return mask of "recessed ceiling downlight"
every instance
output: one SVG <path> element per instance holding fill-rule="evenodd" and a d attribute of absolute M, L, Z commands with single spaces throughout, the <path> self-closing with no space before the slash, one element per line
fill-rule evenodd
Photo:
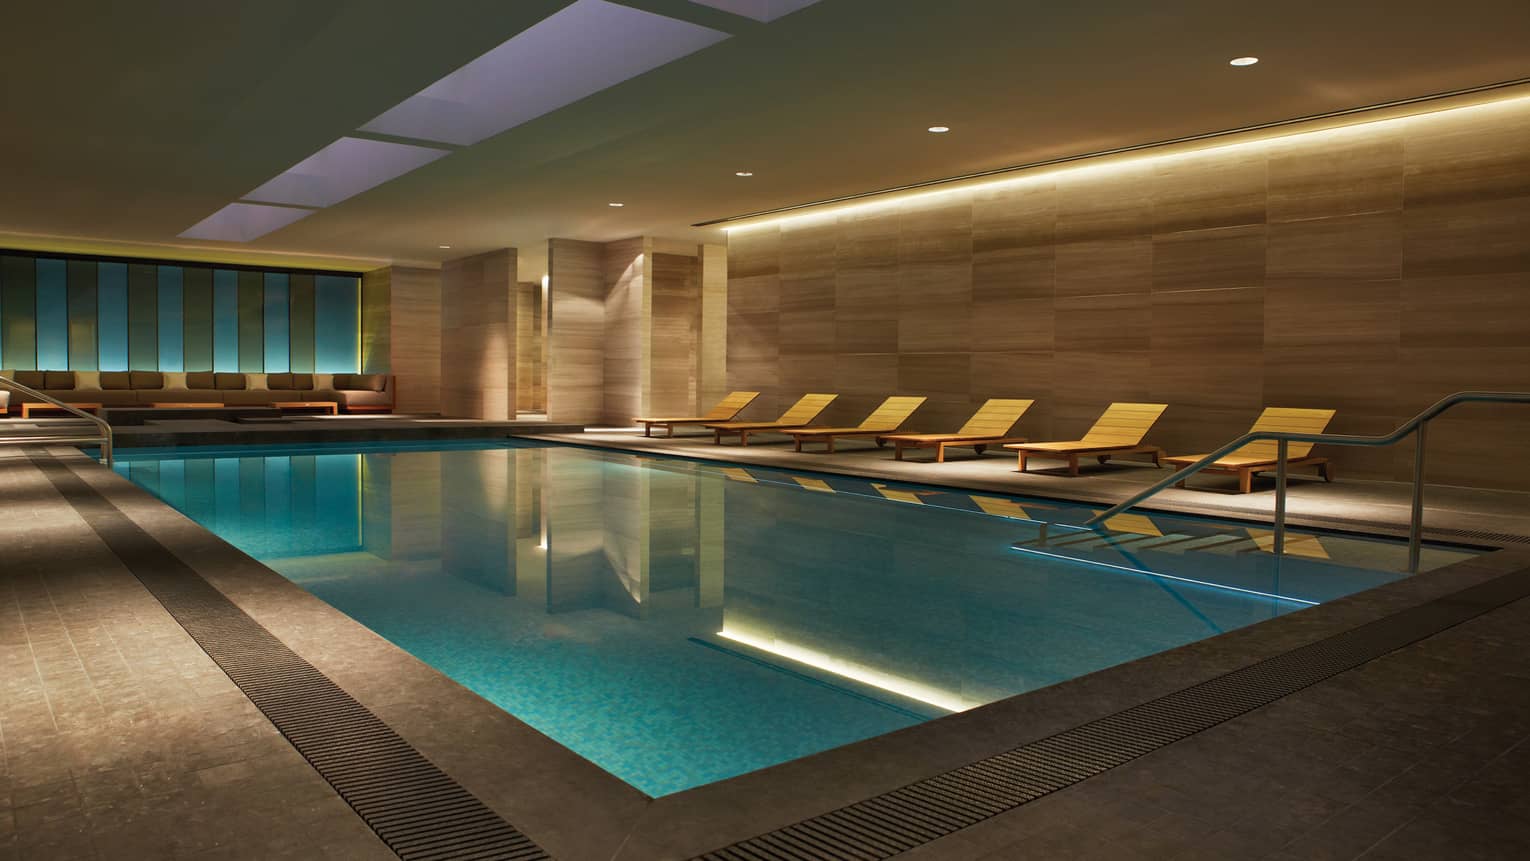
<path fill-rule="evenodd" d="M 1250 56 L 1244 56 L 1235 58 L 1229 61 L 1230 65 L 1238 67 L 1250 66 L 1259 63 L 1259 58 Z"/>
<path fill-rule="evenodd" d="M 941 125 L 937 125 L 928 127 L 927 131 L 931 133 L 942 134 L 949 132 L 951 128 Z"/>
<path fill-rule="evenodd" d="M 734 176 L 743 177 L 750 177 L 754 175 L 752 171 L 736 171 Z"/>
<path fill-rule="evenodd" d="M 611 202 L 607 205 L 614 208 L 619 208 L 624 206 L 624 203 L 618 202 Z"/>
<path fill-rule="evenodd" d="M 438 245 L 439 250 L 440 249 L 450 249 L 453 247 L 450 245 Z"/>

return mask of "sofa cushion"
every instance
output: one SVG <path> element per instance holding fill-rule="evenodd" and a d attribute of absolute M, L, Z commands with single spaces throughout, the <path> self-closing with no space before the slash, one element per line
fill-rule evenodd
<path fill-rule="evenodd" d="M 163 389 L 164 385 L 163 375 L 157 371 L 130 371 L 131 387 L 136 390 L 144 389 L 151 390 Z"/>
<path fill-rule="evenodd" d="M 12 378 L 20 385 L 35 389 L 46 388 L 44 372 L 40 371 L 19 370 L 14 373 Z"/>
<path fill-rule="evenodd" d="M 99 376 L 102 390 L 128 390 L 132 388 L 130 381 L 130 371 L 102 371 Z"/>
<path fill-rule="evenodd" d="M 215 374 L 215 388 L 222 390 L 244 390 L 246 387 L 246 378 L 244 374 L 240 373 L 225 373 L 221 372 Z"/>
<path fill-rule="evenodd" d="M 388 393 L 368 390 L 354 390 L 337 390 L 336 395 L 338 402 L 349 408 L 361 406 L 370 407 L 391 407 L 391 398 Z"/>
<path fill-rule="evenodd" d="M 276 373 L 267 375 L 266 386 L 268 390 L 287 392 L 311 390 L 314 388 L 314 375 L 310 373 Z"/>
<path fill-rule="evenodd" d="M 380 392 L 385 391 L 387 376 L 382 374 L 336 374 L 334 380 L 334 389 L 339 390 L 347 390 Z"/>
<path fill-rule="evenodd" d="M 215 377 L 215 373 L 210 372 L 191 372 L 186 375 L 186 388 L 189 390 L 211 390 L 216 388 Z"/>
<path fill-rule="evenodd" d="M 73 371 L 45 371 L 45 388 L 55 390 L 73 390 L 76 386 L 76 377 Z"/>

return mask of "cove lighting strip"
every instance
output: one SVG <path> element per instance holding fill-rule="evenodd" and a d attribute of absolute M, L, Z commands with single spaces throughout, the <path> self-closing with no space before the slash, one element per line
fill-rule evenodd
<path fill-rule="evenodd" d="M 1258 597 L 1311 606 L 1318 606 L 1318 602 L 1249 589 L 1120 565 L 1042 551 L 1026 547 L 1011 547 L 1017 552 L 1098 568 L 1187 583 L 1215 589 L 1236 592 Z"/>
<path fill-rule="evenodd" d="M 976 706 L 959 695 L 945 691 L 905 678 L 881 672 L 862 665 L 774 638 L 766 639 L 731 631 L 725 627 L 717 636 L 844 678 L 858 682 L 952 712 L 964 711 Z"/>
<path fill-rule="evenodd" d="M 1477 103 L 1428 110 L 1423 107 L 1432 102 L 1530 86 L 1530 77 L 1486 85 L 1212 132 L 1009 166 L 694 223 L 695 228 L 719 227 L 729 233 L 807 221 L 830 221 L 847 214 L 868 212 L 949 195 L 1050 180 L 1066 173 L 1115 171 L 1218 151 L 1267 144 L 1275 137 L 1290 138 L 1351 133 L 1387 124 L 1405 122 L 1433 113 L 1485 110 L 1530 101 L 1530 96 L 1514 95 Z M 1356 121 L 1331 127 L 1305 130 L 1296 127 L 1282 134 L 1241 141 L 1239 136 L 1416 105 L 1422 108 L 1418 113 Z M 1154 152 L 1161 149 L 1202 142 L 1206 145 L 1191 149 Z M 1111 157 L 1138 155 L 1120 160 Z"/>

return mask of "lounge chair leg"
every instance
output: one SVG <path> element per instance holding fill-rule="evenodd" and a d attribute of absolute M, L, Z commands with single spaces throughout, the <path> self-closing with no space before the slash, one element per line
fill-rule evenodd
<path fill-rule="evenodd" d="M 1175 487 L 1183 489 L 1187 487 L 1187 483 L 1185 479 L 1181 479 L 1174 484 Z M 1177 463 L 1172 465 L 1172 469 L 1176 473 L 1182 472 L 1183 465 Z"/>
<path fill-rule="evenodd" d="M 740 447 L 747 447 L 748 442 L 749 432 L 747 431 L 740 431 Z"/>
<path fill-rule="evenodd" d="M 1079 476 L 1079 457 L 1075 454 L 1070 454 L 1068 457 L 1068 470 L 1070 476 Z"/>
<path fill-rule="evenodd" d="M 945 452 L 946 448 L 944 443 L 937 443 L 937 452 L 936 463 L 945 463 Z"/>
<path fill-rule="evenodd" d="M 826 453 L 833 454 L 835 451 L 835 444 L 834 437 L 831 436 L 826 439 Z"/>
<path fill-rule="evenodd" d="M 722 432 L 719 428 L 714 431 L 714 445 L 720 445 L 721 443 Z"/>
<path fill-rule="evenodd" d="M 978 444 L 974 446 L 975 452 L 977 455 L 981 455 L 987 450 L 987 446 L 984 444 Z"/>
<path fill-rule="evenodd" d="M 904 446 L 901 441 L 896 443 L 895 444 L 895 460 L 899 461 L 903 460 Z"/>
<path fill-rule="evenodd" d="M 673 425 L 666 425 L 666 438 L 673 438 Z"/>
<path fill-rule="evenodd" d="M 1112 456 L 1109 455 L 1098 455 L 1097 458 L 1099 464 L 1103 465 L 1109 462 Z"/>
<path fill-rule="evenodd" d="M 1320 474 L 1325 482 L 1331 482 L 1334 480 L 1333 475 L 1333 468 L 1331 463 L 1326 462 L 1320 465 Z"/>
<path fill-rule="evenodd" d="M 881 448 L 885 448 L 887 442 L 886 438 L 882 437 L 877 437 L 875 440 L 877 447 Z"/>
<path fill-rule="evenodd" d="M 1018 463 L 1019 471 L 1023 473 L 1026 472 L 1027 464 L 1027 454 L 1023 451 L 1018 453 Z"/>
<path fill-rule="evenodd" d="M 644 437 L 651 437 L 651 425 L 644 423 Z"/>
<path fill-rule="evenodd" d="M 802 452 L 802 440 L 799 436 L 794 439 L 794 451 L 798 452 Z"/>
<path fill-rule="evenodd" d="M 1253 470 L 1249 469 L 1240 469 L 1238 473 L 1240 493 L 1251 493 L 1251 483 L 1253 475 Z"/>

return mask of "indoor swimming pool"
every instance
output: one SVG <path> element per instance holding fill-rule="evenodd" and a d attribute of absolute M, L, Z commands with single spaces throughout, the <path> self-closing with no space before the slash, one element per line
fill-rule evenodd
<path fill-rule="evenodd" d="M 1268 532 L 1242 524 L 1137 513 L 1114 519 L 1102 535 L 1076 527 L 1094 513 L 1087 506 L 942 488 L 562 446 L 493 442 L 126 451 L 114 469 L 211 531 L 406 651 L 645 793 L 666 795 L 906 727 L 1223 633 L 1400 578 L 1406 554 L 1400 543 L 1360 537 L 1293 533 L 1278 560 Z M 1424 567 L 1438 567 L 1470 555 L 1466 550 L 1429 547 Z"/>

